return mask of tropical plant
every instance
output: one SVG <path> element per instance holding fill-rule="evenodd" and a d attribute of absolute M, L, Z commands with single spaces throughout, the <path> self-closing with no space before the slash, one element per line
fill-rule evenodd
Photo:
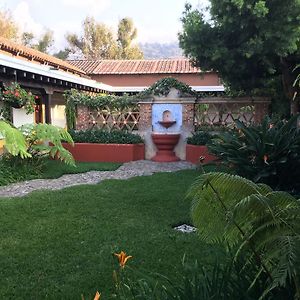
<path fill-rule="evenodd" d="M 90 130 L 83 130 L 81 131 L 69 130 L 69 132 L 74 142 L 79 143 L 93 143 L 114 144 L 134 144 L 143 143 L 142 139 L 139 135 L 124 131 L 118 130 L 108 131 L 102 130 L 92 129 Z"/>
<path fill-rule="evenodd" d="M 26 159 L 49 156 L 52 158 L 56 158 L 61 160 L 68 164 L 73 165 L 75 164 L 71 153 L 64 148 L 61 143 L 63 141 L 73 144 L 72 138 L 66 130 L 49 124 L 35 124 L 25 125 L 18 129 L 14 127 L 5 121 L 0 121 L 0 133 L 4 138 L 5 143 L 4 147 L 9 154 L 13 156 L 18 156 L 22 159 Z"/>
<path fill-rule="evenodd" d="M 300 188 L 299 178 L 300 174 L 300 133 L 297 127 L 297 122 L 298 116 L 294 116 L 288 122 L 279 120 L 273 122 L 269 117 L 265 117 L 261 124 L 254 126 L 247 127 L 241 121 L 236 121 L 236 129 L 230 130 L 216 135 L 209 146 L 210 151 L 217 156 L 226 164 L 233 166 L 238 174 L 257 182 L 263 182 L 268 184 L 277 189 L 291 190 L 295 191 Z"/>
<path fill-rule="evenodd" d="M 191 210 L 193 222 L 198 229 L 198 234 L 203 241 L 210 243 L 223 243 L 228 247 L 237 249 L 235 256 L 236 260 L 242 252 L 246 268 L 248 264 L 254 264 L 258 266 L 257 274 L 253 278 L 252 286 L 262 276 L 266 278 L 267 286 L 261 297 L 262 298 L 270 292 L 280 293 L 282 289 L 292 289 L 297 297 L 300 297 L 300 288 L 298 276 L 299 269 L 300 208 L 300 201 L 285 192 L 274 191 L 268 186 L 264 184 L 256 184 L 240 176 L 223 173 L 208 173 L 200 176 L 189 190 L 187 197 L 192 199 L 192 205 Z"/>
<path fill-rule="evenodd" d="M 0 98 L 8 105 L 12 107 L 20 108 L 24 106 L 26 110 L 26 113 L 29 114 L 33 113 L 35 109 L 35 98 L 33 94 L 20 87 L 20 86 L 17 82 L 13 82 L 12 84 L 8 86 L 4 85 L 4 89 L 3 90 L 0 94 Z"/>

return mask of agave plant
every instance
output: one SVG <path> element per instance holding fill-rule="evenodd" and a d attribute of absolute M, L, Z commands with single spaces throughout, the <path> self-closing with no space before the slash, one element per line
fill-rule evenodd
<path fill-rule="evenodd" d="M 222 242 L 227 246 L 236 249 L 236 259 L 240 253 L 248 253 L 245 264 L 254 263 L 260 268 L 253 279 L 253 283 L 262 276 L 266 276 L 268 285 L 262 297 L 272 290 L 292 286 L 297 296 L 300 297 L 298 274 L 300 226 L 300 201 L 285 192 L 274 191 L 268 186 L 264 184 L 257 184 L 240 176 L 223 173 L 208 173 L 200 176 L 188 192 L 188 197 L 192 198 L 192 217 L 195 225 L 198 229 L 199 236 L 206 242 L 213 243 Z"/>
<path fill-rule="evenodd" d="M 277 189 L 286 190 L 300 190 L 300 184 L 299 178 L 300 174 L 300 133 L 297 127 L 297 122 L 298 116 L 293 116 L 288 122 L 280 121 L 273 122 L 270 118 L 266 117 L 260 125 L 248 127 L 239 121 L 236 121 L 236 129 L 222 133 L 215 137 L 209 147 L 211 152 L 218 156 L 224 163 L 234 166 L 236 172 L 240 175 L 250 179 L 256 182 L 262 182 L 268 184 Z"/>
<path fill-rule="evenodd" d="M 14 127 L 6 121 L 0 120 L 0 132 L 3 136 L 5 141 L 5 148 L 8 153 L 13 156 L 18 156 L 23 159 L 28 158 L 44 156 L 49 156 L 53 158 L 57 158 L 65 162 L 66 164 L 75 165 L 74 159 L 70 152 L 63 147 L 61 142 L 64 141 L 73 144 L 72 138 L 66 130 L 50 124 L 35 124 L 25 125 L 18 129 Z"/>

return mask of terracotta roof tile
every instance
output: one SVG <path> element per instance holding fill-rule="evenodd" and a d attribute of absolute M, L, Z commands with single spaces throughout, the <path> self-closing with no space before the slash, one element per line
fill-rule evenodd
<path fill-rule="evenodd" d="M 87 73 L 75 65 L 62 60 L 46 54 L 37 50 L 24 46 L 2 37 L 0 37 L 0 48 L 3 52 L 7 52 L 14 56 L 19 56 L 31 61 L 35 61 L 41 64 L 46 64 L 63 70 L 64 71 L 68 71 L 76 74 L 83 75 Z"/>
<path fill-rule="evenodd" d="M 105 74 L 155 74 L 190 73 L 198 73 L 202 71 L 199 68 L 193 67 L 188 59 L 181 58 L 183 59 L 169 59 L 135 60 L 102 60 L 94 61 L 82 60 L 78 60 L 68 61 L 73 65 L 82 69 L 88 74 L 98 75 Z"/>

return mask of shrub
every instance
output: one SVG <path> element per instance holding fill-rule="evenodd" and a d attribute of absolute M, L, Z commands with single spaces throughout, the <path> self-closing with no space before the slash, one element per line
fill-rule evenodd
<path fill-rule="evenodd" d="M 187 138 L 187 144 L 198 145 L 205 145 L 212 139 L 212 135 L 209 132 L 205 131 L 196 131 L 191 137 Z"/>
<path fill-rule="evenodd" d="M 278 121 L 272 122 L 267 116 L 260 125 L 250 127 L 246 127 L 243 123 L 236 121 L 237 128 L 220 134 L 216 135 L 209 146 L 210 151 L 222 159 L 224 163 L 234 166 L 237 173 L 242 176 L 257 182 L 264 182 L 276 189 L 295 191 L 300 190 L 300 183 L 299 179 L 300 173 L 300 134 L 297 128 L 297 116 L 295 116 L 287 122 L 283 121 Z"/>
<path fill-rule="evenodd" d="M 4 86 L 4 90 L 0 93 L 0 98 L 6 103 L 13 107 L 19 108 L 25 106 L 26 111 L 27 115 L 34 112 L 35 103 L 35 99 L 31 92 L 27 92 L 25 89 L 21 88 L 19 84 L 15 82 L 14 82 L 9 86 Z"/>
<path fill-rule="evenodd" d="M 114 144 L 134 144 L 143 143 L 143 142 L 142 138 L 138 135 L 131 133 L 123 131 L 110 131 L 100 130 L 90 129 L 92 130 L 80 131 L 70 130 L 69 132 L 73 139 L 75 143 L 91 143 Z"/>

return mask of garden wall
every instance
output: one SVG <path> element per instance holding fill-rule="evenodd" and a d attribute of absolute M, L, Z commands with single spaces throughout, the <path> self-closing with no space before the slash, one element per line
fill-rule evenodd
<path fill-rule="evenodd" d="M 180 129 L 181 137 L 175 149 L 176 155 L 181 159 L 186 160 L 186 138 L 202 126 L 225 126 L 231 124 L 237 119 L 249 125 L 260 122 L 269 111 L 270 100 L 266 98 L 246 98 L 209 97 L 200 99 L 190 98 L 186 98 L 168 99 L 167 103 L 178 103 L 182 105 L 182 125 Z M 77 112 L 76 129 L 83 130 L 94 128 L 112 130 L 119 129 L 137 133 L 141 135 L 145 140 L 146 152 L 145 158 L 149 159 L 154 156 L 156 149 L 151 138 L 151 133 L 153 132 L 152 115 L 152 108 L 153 104 L 157 103 L 153 97 L 145 100 L 141 100 L 138 105 L 128 108 L 115 110 L 107 108 L 105 109 L 93 109 L 83 106 L 77 106 Z"/>

